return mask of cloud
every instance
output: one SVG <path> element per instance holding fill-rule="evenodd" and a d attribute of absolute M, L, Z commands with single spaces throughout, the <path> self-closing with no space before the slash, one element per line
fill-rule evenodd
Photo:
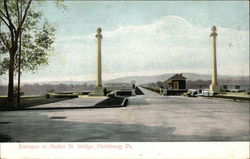
<path fill-rule="evenodd" d="M 103 51 L 106 57 L 106 64 L 115 72 L 119 70 L 126 72 L 127 71 L 158 70 L 185 69 L 189 69 L 210 68 L 210 57 L 211 53 L 209 33 L 210 35 L 210 28 L 198 28 L 193 26 L 181 17 L 171 16 L 167 16 L 148 25 L 140 26 L 129 26 L 120 28 L 114 31 L 104 33 L 104 41 Z M 248 57 L 248 42 L 249 40 L 247 31 L 240 31 L 223 28 L 218 28 L 218 44 L 217 42 L 218 65 L 223 66 L 229 63 L 240 68 L 245 64 L 249 64 Z M 219 72 L 220 74 L 224 74 L 223 72 Z M 230 71 L 230 66 L 227 67 Z M 234 75 L 236 72 L 232 72 Z"/>
<path fill-rule="evenodd" d="M 103 28 L 102 55 L 103 63 L 103 73 L 104 79 L 113 78 L 139 73 L 141 75 L 148 72 L 154 73 L 181 72 L 210 73 L 211 62 L 210 58 L 211 54 L 210 38 L 209 36 L 211 32 L 210 28 L 202 28 L 194 26 L 181 17 L 173 16 L 167 16 L 146 25 L 129 26 L 125 26 L 112 30 L 106 30 Z M 68 79 L 85 76 L 94 77 L 96 66 L 96 50 L 95 33 L 89 35 L 77 36 L 57 37 L 56 44 L 56 50 L 58 54 L 50 58 L 50 66 L 40 71 L 36 74 L 31 76 L 42 78 L 48 78 L 52 75 L 59 78 Z M 249 32 L 217 27 L 218 36 L 217 39 L 218 74 L 223 75 L 227 74 L 234 75 L 248 75 L 249 71 L 248 64 L 249 66 Z"/>

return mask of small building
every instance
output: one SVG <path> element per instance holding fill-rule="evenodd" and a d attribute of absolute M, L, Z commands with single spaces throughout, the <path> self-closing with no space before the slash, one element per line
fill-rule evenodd
<path fill-rule="evenodd" d="M 181 75 L 183 74 L 175 74 L 175 75 L 171 77 L 164 82 L 168 87 L 170 89 L 166 90 L 165 96 L 166 95 L 180 95 L 186 92 L 187 92 L 186 85 L 186 80 L 187 78 L 183 76 Z"/>
<path fill-rule="evenodd" d="M 165 82 L 169 87 L 171 89 L 175 89 L 173 90 L 180 89 L 186 89 L 186 80 L 187 78 L 183 76 L 181 75 L 183 74 L 175 74 L 175 75 L 166 80 Z"/>

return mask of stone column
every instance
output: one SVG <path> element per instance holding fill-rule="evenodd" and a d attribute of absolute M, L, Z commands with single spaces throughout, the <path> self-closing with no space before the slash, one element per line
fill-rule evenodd
<path fill-rule="evenodd" d="M 104 96 L 104 93 L 102 85 L 102 68 L 101 64 L 102 66 L 101 57 L 101 40 L 103 37 L 101 33 L 102 31 L 103 30 L 99 27 L 97 30 L 97 34 L 95 36 L 97 39 L 97 77 L 96 86 L 93 92 L 93 95 L 96 96 Z"/>
<path fill-rule="evenodd" d="M 212 70 L 212 82 L 209 88 L 210 92 L 210 93 L 215 94 L 213 93 L 218 93 L 220 91 L 217 81 L 217 67 L 216 52 L 216 38 L 217 34 L 216 32 L 216 28 L 214 25 L 211 29 L 212 33 L 210 34 L 211 40 L 211 45 L 212 49 L 210 50 L 212 50 L 211 54 Z"/>
<path fill-rule="evenodd" d="M 101 27 L 100 29 L 99 27 L 97 30 L 97 33 L 95 37 L 97 38 L 97 77 L 96 86 L 99 87 L 97 86 L 102 86 L 102 75 L 101 77 L 102 72 L 102 68 L 101 64 L 102 66 L 101 57 L 101 41 L 102 37 L 103 37 L 101 33 L 102 31 Z"/>

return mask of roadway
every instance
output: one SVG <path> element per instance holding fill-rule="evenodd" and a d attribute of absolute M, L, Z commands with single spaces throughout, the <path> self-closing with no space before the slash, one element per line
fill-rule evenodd
<path fill-rule="evenodd" d="M 0 135 L 8 135 L 13 139 L 10 141 L 33 142 L 95 142 L 99 141 L 106 142 L 138 142 L 185 141 L 249 141 L 249 103 L 213 99 L 199 98 L 191 98 L 179 96 L 161 96 L 146 89 L 140 88 L 146 95 L 141 95 L 129 97 L 128 107 L 112 108 L 90 109 L 71 109 L 15 111 L 10 111 L 0 112 Z"/>

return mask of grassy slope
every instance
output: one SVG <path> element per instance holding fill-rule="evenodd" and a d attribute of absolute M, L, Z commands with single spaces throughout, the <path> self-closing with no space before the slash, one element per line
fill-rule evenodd
<path fill-rule="evenodd" d="M 25 97 L 21 97 L 21 102 L 20 100 L 21 106 L 21 108 L 30 107 L 38 105 L 50 103 L 69 99 L 72 99 L 68 97 L 57 98 L 53 97 L 49 98 L 45 98 L 44 96 L 27 96 Z M 8 102 L 6 97 L 0 97 L 0 110 L 3 109 L 7 109 L 10 104 Z M 14 102 L 16 106 L 16 99 Z"/>

